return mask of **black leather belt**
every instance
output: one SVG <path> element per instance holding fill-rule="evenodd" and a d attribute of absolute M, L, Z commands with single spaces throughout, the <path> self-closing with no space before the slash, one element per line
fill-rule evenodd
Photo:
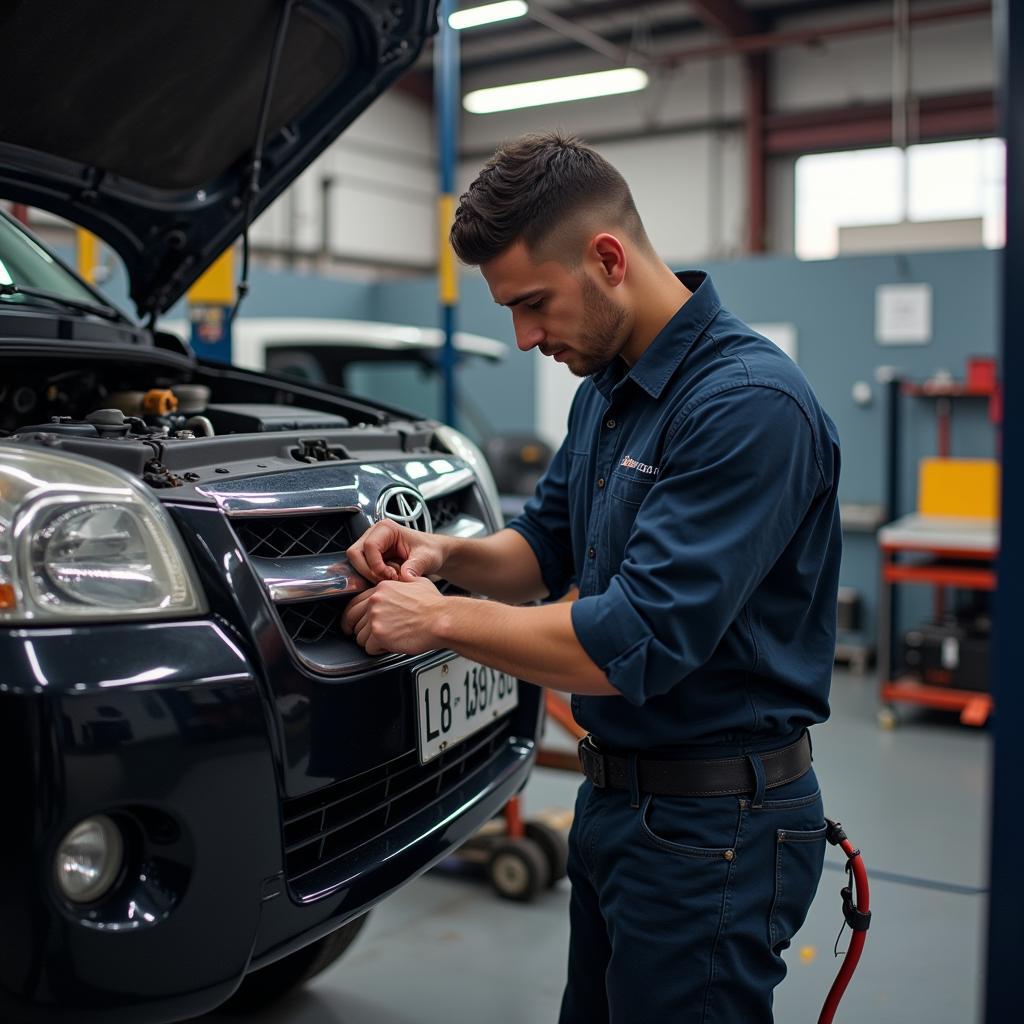
<path fill-rule="evenodd" d="M 636 760 L 639 792 L 646 794 L 673 796 L 716 796 L 754 794 L 756 787 L 754 770 L 747 756 L 705 760 L 656 760 L 638 756 Z M 588 735 L 579 742 L 578 751 L 583 772 L 596 787 L 629 790 L 630 786 L 630 757 L 602 752 Z M 809 736 L 806 730 L 797 741 L 783 748 L 759 753 L 765 776 L 765 789 L 776 788 L 798 779 L 810 769 L 812 760 Z"/>

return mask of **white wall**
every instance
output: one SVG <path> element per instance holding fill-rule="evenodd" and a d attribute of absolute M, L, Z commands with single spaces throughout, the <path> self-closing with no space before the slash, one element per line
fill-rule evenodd
<path fill-rule="evenodd" d="M 771 101 L 775 111 L 789 112 L 836 105 L 885 101 L 892 95 L 892 34 L 875 32 L 871 34 L 829 37 L 814 46 L 788 47 L 772 62 Z M 997 79 L 990 17 L 976 17 L 911 25 L 911 82 L 914 95 L 921 96 L 965 92 L 993 88 Z M 795 29 L 812 25 L 892 17 L 892 3 L 879 3 L 821 15 L 787 19 L 782 28 Z M 911 5 L 914 12 L 950 5 L 917 3 Z"/>
<path fill-rule="evenodd" d="M 324 232 L 323 179 L 332 178 L 327 206 L 329 251 L 334 258 L 430 269 L 436 261 L 435 225 L 436 221 L 437 172 L 431 108 L 414 98 L 393 90 L 384 94 L 367 109 L 255 223 L 252 234 L 255 245 L 313 254 L 320 250 Z"/>

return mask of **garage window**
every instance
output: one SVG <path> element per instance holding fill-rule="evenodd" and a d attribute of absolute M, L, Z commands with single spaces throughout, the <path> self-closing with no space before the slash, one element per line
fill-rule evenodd
<path fill-rule="evenodd" d="M 999 248 L 1005 244 L 1005 143 L 999 138 L 913 145 L 904 152 L 895 147 L 809 155 L 797 159 L 795 181 L 795 254 L 802 259 L 824 259 L 842 255 L 869 252 L 978 247 Z"/>

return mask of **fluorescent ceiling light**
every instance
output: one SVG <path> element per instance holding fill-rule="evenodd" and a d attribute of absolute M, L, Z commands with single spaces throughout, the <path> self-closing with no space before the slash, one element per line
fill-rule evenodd
<path fill-rule="evenodd" d="M 463 99 L 464 109 L 471 113 L 487 113 L 639 91 L 648 86 L 648 75 L 644 70 L 637 68 L 622 68 L 608 71 L 570 76 L 484 89 L 468 92 Z"/>
<path fill-rule="evenodd" d="M 454 12 L 449 17 L 448 22 L 450 27 L 455 30 L 459 30 L 511 19 L 524 16 L 527 12 L 528 6 L 524 0 L 504 0 L 504 2 L 497 2 Z"/>

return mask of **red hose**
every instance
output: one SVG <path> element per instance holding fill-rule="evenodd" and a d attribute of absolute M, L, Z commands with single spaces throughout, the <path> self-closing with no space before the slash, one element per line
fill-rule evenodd
<path fill-rule="evenodd" d="M 839 1003 L 858 964 L 866 939 L 867 924 L 870 918 L 868 877 L 859 850 L 855 849 L 838 823 L 829 822 L 830 830 L 829 841 L 840 846 L 848 859 L 847 867 L 851 871 L 856 894 L 854 916 L 863 914 L 859 927 L 853 927 L 849 946 L 842 965 L 827 996 L 817 1024 L 832 1024 Z M 851 920 L 846 910 L 850 901 L 848 891 L 844 889 L 844 916 Z"/>

